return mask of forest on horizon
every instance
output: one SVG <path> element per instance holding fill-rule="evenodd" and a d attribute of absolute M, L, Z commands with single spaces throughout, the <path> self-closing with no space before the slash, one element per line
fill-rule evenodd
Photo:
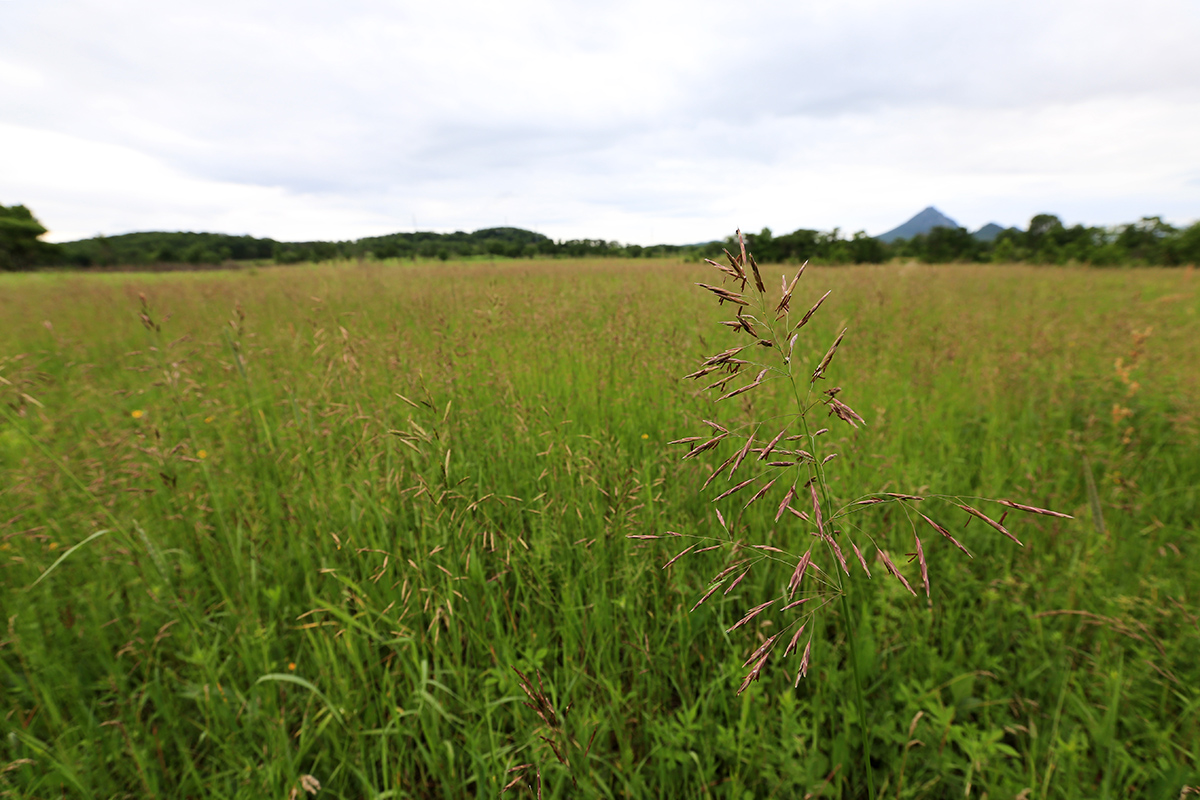
<path fill-rule="evenodd" d="M 554 240 L 542 234 L 512 226 L 442 234 L 433 232 L 396 233 L 345 241 L 282 242 L 270 238 L 199 232 L 141 232 L 60 243 L 42 242 L 46 230 L 26 206 L 0 207 L 0 270 L 17 271 L 41 268 L 111 268 L 126 267 L 217 266 L 240 262 L 287 264 L 344 259 L 374 260 L 415 259 L 642 257 L 717 258 L 734 243 L 733 237 L 690 245 L 659 244 L 647 246 L 595 239 Z M 778 237 L 768 228 L 745 235 L 748 244 L 762 263 L 796 263 L 807 261 L 824 264 L 883 263 L 896 258 L 927 263 L 1006 263 L 1175 266 L 1200 262 L 1200 221 L 1185 228 L 1174 227 L 1156 215 L 1114 227 L 1067 226 L 1056 215 L 1040 214 L 1032 218 L 1026 229 L 1008 228 L 987 241 L 964 228 L 937 227 L 927 233 L 886 243 L 861 231 L 847 237 L 838 229 L 824 231 L 802 228 Z"/>

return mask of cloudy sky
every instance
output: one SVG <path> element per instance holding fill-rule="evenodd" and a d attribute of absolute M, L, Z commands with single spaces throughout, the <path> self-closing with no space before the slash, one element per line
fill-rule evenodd
<path fill-rule="evenodd" d="M 1022 226 L 1035 212 L 1052 211 L 1070 223 L 1113 224 L 1157 213 L 1178 224 L 1200 219 L 1200 9 L 1196 0 L 983 2 L 846 0 L 794 2 L 412 1 L 214 0 L 166 3 L 143 0 L 0 0 L 0 204 L 27 204 L 59 240 L 140 230 L 209 230 L 294 240 L 354 238 L 403 230 L 469 230 L 508 223 L 559 238 L 590 237 L 644 243 L 702 241 L 723 236 L 735 226 L 784 232 L 803 227 L 884 232 L 930 204 L 972 229 L 989 221 Z"/>

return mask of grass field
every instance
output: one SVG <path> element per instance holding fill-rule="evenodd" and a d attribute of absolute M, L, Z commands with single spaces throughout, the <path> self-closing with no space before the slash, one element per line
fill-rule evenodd
<path fill-rule="evenodd" d="M 816 364 L 842 327 L 850 328 L 829 374 L 868 425 L 857 431 L 831 418 L 831 489 L 845 501 L 875 491 L 1005 498 L 1070 513 L 1074 520 L 1011 513 L 1006 522 L 1023 549 L 946 503 L 923 503 L 975 556 L 925 537 L 933 602 L 912 596 L 865 552 L 875 577 L 852 571 L 858 651 L 849 653 L 837 604 L 819 616 L 808 676 L 793 690 L 797 656 L 775 662 L 739 696 L 745 657 L 784 623 L 771 613 L 726 634 L 746 610 L 779 594 L 791 567 L 759 570 L 689 614 L 730 549 L 689 555 L 662 569 L 679 544 L 626 537 L 679 531 L 720 537 L 715 507 L 733 522 L 734 538 L 800 555 L 810 535 L 801 521 L 733 498 L 712 504 L 724 481 L 700 491 L 714 460 L 684 460 L 667 441 L 702 433 L 712 399 L 679 377 L 736 340 L 698 281 L 715 282 L 712 268 L 668 261 L 587 260 L 390 266 L 343 264 L 190 274 L 0 275 L 0 732 L 0 797 L 493 798 L 516 777 L 508 795 L 555 797 L 866 797 L 850 657 L 864 670 L 873 775 L 881 798 L 1173 798 L 1200 782 L 1200 285 L 1192 270 L 1110 270 L 992 266 L 811 268 L 799 281 L 796 306 L 834 290 L 797 345 L 795 358 Z M 910 521 L 892 504 L 860 515 L 860 532 L 884 543 L 915 587 Z M 770 417 L 784 399 L 766 391 L 729 401 L 723 419 Z M 515 667 L 543 686 L 558 715 L 552 729 L 530 708 Z"/>

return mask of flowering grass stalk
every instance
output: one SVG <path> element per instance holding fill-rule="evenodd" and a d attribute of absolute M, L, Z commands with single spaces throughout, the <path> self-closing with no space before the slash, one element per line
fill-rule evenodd
<path fill-rule="evenodd" d="M 817 614 L 834 602 L 839 603 L 848 646 L 862 741 L 863 772 L 869 798 L 876 797 L 870 759 L 870 739 L 850 601 L 851 571 L 845 544 L 869 580 L 871 571 L 863 551 L 874 545 L 876 561 L 915 597 L 917 592 L 876 538 L 854 524 L 851 515 L 877 505 L 898 505 L 908 520 L 922 587 L 931 605 L 930 581 L 921 530 L 928 527 L 970 558 L 970 552 L 941 524 L 916 508 L 932 498 L 950 502 L 971 519 L 977 519 L 1021 546 L 1021 542 L 1002 524 L 1009 510 L 1067 518 L 1065 514 L 1004 500 L 990 501 L 1005 507 L 998 520 L 969 504 L 979 499 L 937 495 L 912 495 L 891 492 L 868 494 L 840 505 L 830 488 L 828 465 L 838 454 L 831 449 L 824 420 L 833 417 L 855 429 L 865 424 L 864 418 L 839 397 L 842 387 L 822 388 L 848 331 L 843 328 L 816 364 L 800 364 L 795 355 L 805 328 L 831 293 L 827 291 L 801 313 L 792 303 L 806 264 L 790 279 L 782 275 L 779 294 L 773 297 L 739 230 L 737 255 L 726 251 L 727 263 L 707 262 L 722 273 L 722 285 L 696 284 L 734 311 L 734 318 L 721 322 L 744 342 L 708 357 L 686 379 L 709 381 L 703 389 L 717 393 L 716 403 L 747 396 L 780 381 L 792 408 L 783 418 L 755 419 L 753 411 L 741 422 L 705 420 L 709 433 L 677 440 L 671 444 L 689 446 L 684 458 L 720 458 L 701 491 L 721 478 L 732 485 L 719 491 L 712 502 L 731 501 L 740 505 L 731 521 L 715 510 L 721 533 L 718 537 L 667 535 L 701 540 L 671 556 L 664 569 L 690 554 L 720 549 L 729 551 L 729 563 L 714 577 L 693 611 L 723 587 L 727 595 L 753 570 L 783 564 L 791 574 L 777 596 L 751 607 L 727 632 L 747 628 L 776 611 L 781 632 L 767 638 L 750 653 L 742 666 L 747 669 L 737 693 L 761 678 L 777 648 L 786 641 L 780 660 L 800 652 L 793 685 L 808 675 Z M 793 516 L 815 540 L 799 556 L 766 544 L 747 544 L 740 536 L 742 514 L 752 505 L 781 492 L 773 521 Z M 638 535 L 634 538 L 661 538 L 653 535 Z M 857 529 L 859 543 L 850 535 Z"/>

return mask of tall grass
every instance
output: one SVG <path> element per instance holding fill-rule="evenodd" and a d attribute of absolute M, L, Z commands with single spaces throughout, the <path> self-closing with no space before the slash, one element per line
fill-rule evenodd
<path fill-rule="evenodd" d="M 812 669 L 800 687 L 768 673 L 739 696 L 745 642 L 723 634 L 774 583 L 755 575 L 687 613 L 722 563 L 714 553 L 695 555 L 696 569 L 662 571 L 657 543 L 625 538 L 710 522 L 697 492 L 707 473 L 665 445 L 689 432 L 707 402 L 676 379 L 719 341 L 718 312 L 695 312 L 696 264 L 610 262 L 262 269 L 257 274 L 0 276 L 0 480 L 2 790 L 14 796 L 287 797 L 293 791 L 333 797 L 491 797 L 536 763 L 545 797 L 855 796 L 857 723 L 835 618 L 814 630 Z M 1074 513 L 1077 520 L 1028 519 L 1023 550 L 980 539 L 973 562 L 929 549 L 933 614 L 892 580 L 855 609 L 878 793 L 891 797 L 1025 797 L 1172 796 L 1200 780 L 1200 632 L 1196 602 L 1198 296 L 1191 272 L 1034 269 L 1022 267 L 891 267 L 813 270 L 834 293 L 813 322 L 812 362 L 843 326 L 855 329 L 839 368 L 870 428 L 834 432 L 846 457 L 831 486 L 1005 496 Z M 566 721 L 550 736 L 512 667 L 535 682 Z M 756 534 L 783 547 L 791 533 L 765 519 Z M 1089 509 L 1085 456 L 1104 524 Z M 567 768 L 540 735 L 572 747 Z M 868 532 L 884 536 L 898 521 L 885 512 Z"/>
<path fill-rule="evenodd" d="M 727 565 L 709 581 L 710 586 L 692 612 L 722 588 L 727 596 L 756 568 L 760 572 L 782 565 L 792 574 L 768 600 L 753 606 L 726 634 L 753 622 L 759 636 L 742 666 L 747 671 L 738 694 L 760 679 L 770 660 L 775 669 L 794 652 L 798 657 L 794 686 L 807 676 L 818 614 L 838 602 L 862 750 L 856 780 L 871 800 L 876 797 L 873 773 L 871 734 L 862 687 L 864 667 L 855 634 L 857 615 L 851 609 L 872 574 L 863 550 L 874 556 L 878 570 L 895 578 L 914 598 L 919 595 L 882 546 L 887 543 L 854 518 L 858 513 L 881 506 L 896 512 L 899 541 L 915 549 L 909 556 L 920 569 L 911 582 L 922 587 L 932 611 L 931 583 L 921 535 L 931 529 L 969 558 L 971 554 L 952 533 L 920 509 L 937 514 L 929 501 L 947 501 L 966 516 L 967 524 L 976 519 L 1021 546 L 1021 542 L 1003 524 L 1010 509 L 1068 521 L 1071 515 L 1011 501 L 937 494 L 864 491 L 855 498 L 832 494 L 829 463 L 842 455 L 836 447 L 828 446 L 830 430 L 823 421 L 836 419 L 857 431 L 866 420 L 841 398 L 842 386 L 821 389 L 835 372 L 833 362 L 849 329 L 844 327 L 815 366 L 795 358 L 805 328 L 831 294 L 830 290 L 802 305 L 806 285 L 797 286 L 808 264 L 802 265 L 790 281 L 784 273 L 778 296 L 768 291 L 762 272 L 738 231 L 739 254 L 724 251 L 728 263 L 707 262 L 721 273 L 721 285 L 696 284 L 736 311 L 734 318 L 720 322 L 738 337 L 734 345 L 702 360 L 698 369 L 684 378 L 707 381 L 716 403 L 742 397 L 740 409 L 726 403 L 716 422 L 706 419 L 707 433 L 670 442 L 689 446 L 684 460 L 708 453 L 729 454 L 712 469 L 702 489 L 723 476 L 730 483 L 744 463 L 747 468 L 728 489 L 718 480 L 713 503 L 736 497 L 727 511 L 730 522 L 715 508 L 718 536 L 690 535 L 699 540 L 670 559 L 664 569 L 705 543 L 697 552 L 728 551 Z M 773 545 L 752 543 L 754 532 L 793 515 L 812 538 L 800 544 L 803 555 Z M 763 499 L 759 509 L 776 510 L 768 525 L 745 514 Z M 998 521 L 968 503 L 1001 505 Z M 656 534 L 629 534 L 628 539 L 664 539 Z M 862 567 L 859 581 L 851 576 L 850 563 Z M 687 537 L 676 531 L 666 536 Z"/>

